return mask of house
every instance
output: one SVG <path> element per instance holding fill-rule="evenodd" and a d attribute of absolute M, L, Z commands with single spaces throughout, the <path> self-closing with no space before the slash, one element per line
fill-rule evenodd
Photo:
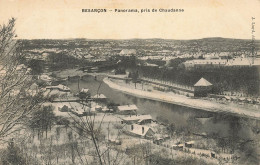
<path fill-rule="evenodd" d="M 135 106 L 137 105 L 124 105 L 122 106 L 117 106 L 117 108 L 118 114 L 125 115 L 133 115 L 137 113 L 135 112 L 139 109 Z"/>
<path fill-rule="evenodd" d="M 178 150 L 183 150 L 184 146 L 184 144 L 176 144 L 172 146 L 173 149 Z"/>
<path fill-rule="evenodd" d="M 122 123 L 131 124 L 145 124 L 150 123 L 152 122 L 152 118 L 151 115 L 137 115 L 139 116 L 134 115 L 133 116 L 129 116 L 129 117 L 122 118 Z"/>
<path fill-rule="evenodd" d="M 135 55 L 136 54 L 136 50 L 134 49 L 125 49 L 121 50 L 122 51 L 118 54 L 121 55 L 128 56 Z"/>
<path fill-rule="evenodd" d="M 155 67 L 160 67 L 156 64 L 153 64 L 145 62 L 147 63 L 143 64 L 146 66 Z"/>
<path fill-rule="evenodd" d="M 89 89 L 85 88 L 82 88 L 80 92 L 83 93 L 89 93 Z"/>
<path fill-rule="evenodd" d="M 91 59 L 95 57 L 89 54 L 82 57 L 86 58 L 84 59 Z"/>
<path fill-rule="evenodd" d="M 191 148 L 194 147 L 195 141 L 188 141 L 190 142 L 185 142 L 185 147 Z"/>
<path fill-rule="evenodd" d="M 212 84 L 202 77 L 194 86 L 194 96 L 197 97 L 206 97 L 210 92 L 211 94 L 212 88 Z"/>
<path fill-rule="evenodd" d="M 111 138 L 113 139 L 108 139 L 108 142 L 114 145 L 121 145 L 122 143 L 123 142 L 119 139 L 115 139 Z"/>
<path fill-rule="evenodd" d="M 162 138 L 157 138 L 153 140 L 153 143 L 159 145 L 163 143 L 164 139 Z"/>
<path fill-rule="evenodd" d="M 65 92 L 69 92 L 70 90 L 70 88 L 64 85 L 60 84 L 57 86 L 47 86 L 46 89 L 52 90 L 56 90 L 54 89 Z"/>
<path fill-rule="evenodd" d="M 75 116 L 81 117 L 87 114 L 88 112 L 88 111 L 86 112 L 82 109 L 71 109 L 72 114 L 77 115 Z"/>
<path fill-rule="evenodd" d="M 107 97 L 103 94 L 97 94 L 92 97 L 95 98 L 98 99 L 96 98 L 102 99 L 106 99 Z"/>
<path fill-rule="evenodd" d="M 47 75 L 43 74 L 44 75 L 39 76 L 39 80 L 40 79 L 46 82 L 51 82 L 52 80 L 52 78 Z"/>
<path fill-rule="evenodd" d="M 90 95 L 89 89 L 83 88 L 82 88 L 80 92 L 78 94 L 79 98 L 84 99 L 91 96 Z"/>
<path fill-rule="evenodd" d="M 102 107 L 100 105 L 96 105 L 95 107 L 95 111 L 102 111 Z"/>
<path fill-rule="evenodd" d="M 216 157 L 216 153 L 215 152 L 211 152 L 211 157 L 214 158 Z"/>
<path fill-rule="evenodd" d="M 112 110 L 105 106 L 106 107 L 102 107 L 102 112 L 111 112 Z"/>
<path fill-rule="evenodd" d="M 97 94 L 93 96 L 92 99 L 96 101 L 104 101 L 108 98 L 103 94 Z"/>
<path fill-rule="evenodd" d="M 155 133 L 153 129 L 147 126 L 143 125 L 133 124 L 128 132 L 128 134 L 132 135 L 133 136 L 144 138 L 148 139 L 152 139 L 153 138 Z"/>
<path fill-rule="evenodd" d="M 170 139 L 170 136 L 166 134 L 162 134 L 156 133 L 158 134 L 155 134 L 153 139 L 153 143 L 158 145 L 162 144 L 165 140 Z"/>
<path fill-rule="evenodd" d="M 243 56 L 241 57 L 234 58 L 230 60 L 229 60 L 227 64 L 225 65 L 230 66 L 235 66 L 239 67 L 248 66 L 259 66 L 260 64 L 260 59 L 258 58 L 251 58 Z"/>

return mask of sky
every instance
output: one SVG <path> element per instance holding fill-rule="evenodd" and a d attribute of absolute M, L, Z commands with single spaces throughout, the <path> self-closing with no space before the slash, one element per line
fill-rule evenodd
<path fill-rule="evenodd" d="M 27 39 L 58 39 L 77 38 L 100 39 L 120 39 L 143 38 L 183 39 L 195 39 L 211 37 L 237 38 L 242 39 L 252 39 L 252 17 L 255 17 L 255 30 L 254 34 L 256 39 L 260 39 L 260 0 L 166 0 L 88 0 L 0 0 L 0 24 L 6 23 L 11 17 L 16 18 L 16 31 L 18 38 Z M 151 9 L 155 9 L 159 10 L 160 8 L 167 9 L 184 9 L 184 12 L 174 12 L 166 13 L 162 12 L 132 13 L 118 13 L 113 11 L 116 9 Z M 107 13 L 98 13 L 82 12 L 82 9 L 107 9 Z"/>

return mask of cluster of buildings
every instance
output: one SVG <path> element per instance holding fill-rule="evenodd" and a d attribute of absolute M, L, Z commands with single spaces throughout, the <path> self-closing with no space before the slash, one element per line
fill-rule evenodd
<path fill-rule="evenodd" d="M 139 115 L 137 106 L 133 104 L 121 105 L 108 106 L 107 101 L 107 97 L 103 94 L 99 93 L 93 96 L 91 96 L 90 90 L 86 88 L 82 88 L 79 92 L 75 94 L 71 93 L 71 89 L 65 85 L 59 84 L 60 85 L 45 86 L 45 97 L 49 98 L 54 97 L 54 99 L 50 100 L 51 104 L 55 106 L 57 110 L 55 112 L 59 115 L 64 115 L 64 112 L 68 113 L 69 112 L 79 117 L 82 117 L 95 114 L 102 113 L 108 113 L 113 116 L 117 118 L 117 119 L 123 127 L 123 131 L 126 135 L 135 137 L 140 138 L 149 139 L 154 141 L 167 137 L 158 133 L 157 128 L 161 127 L 158 123 L 153 120 L 151 115 Z"/>
<path fill-rule="evenodd" d="M 198 41 L 180 41 L 170 40 L 154 39 L 140 40 L 136 39 L 130 40 L 91 40 L 79 39 L 77 40 L 67 40 L 41 41 L 41 48 L 39 48 L 38 42 L 26 41 L 30 43 L 29 49 L 24 51 L 27 55 L 26 58 L 31 59 L 37 59 L 45 61 L 49 61 L 48 56 L 53 53 L 57 54 L 60 53 L 75 57 L 76 59 L 85 60 L 89 62 L 104 62 L 108 61 L 112 58 L 116 58 L 118 56 L 136 56 L 137 59 L 147 62 L 145 65 L 155 67 L 161 67 L 153 63 L 146 61 L 149 60 L 157 60 L 168 62 L 173 59 L 177 58 L 186 59 L 192 59 L 194 60 L 189 60 L 183 63 L 186 68 L 191 68 L 199 66 L 205 67 L 210 66 L 218 67 L 221 66 L 258 66 L 260 62 L 259 58 L 242 57 L 244 53 L 243 50 L 227 50 L 223 48 L 223 51 L 215 50 L 211 44 L 205 45 L 198 45 Z M 241 41 L 235 43 L 240 46 L 247 44 Z M 37 49 L 33 48 L 37 46 Z"/>
<path fill-rule="evenodd" d="M 129 135 L 142 138 L 151 139 L 154 137 L 155 132 L 151 125 L 153 122 L 152 117 L 149 115 L 137 115 L 137 110 L 139 109 L 135 106 L 137 105 L 123 105 L 117 107 L 118 113 L 122 116 L 119 116 L 121 120 L 121 124 L 124 124 L 124 132 Z"/>

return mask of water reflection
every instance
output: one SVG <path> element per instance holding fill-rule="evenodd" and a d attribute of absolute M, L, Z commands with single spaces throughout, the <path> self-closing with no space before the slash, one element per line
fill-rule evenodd
<path fill-rule="evenodd" d="M 91 94 L 95 95 L 100 84 L 101 84 L 99 91 L 99 93 L 102 93 L 109 98 L 109 101 L 123 105 L 124 104 L 136 104 L 139 109 L 139 114 L 149 114 L 155 119 L 161 122 L 172 123 L 177 127 L 186 127 L 190 124 L 194 124 L 193 119 L 198 118 L 210 118 L 204 122 L 200 123 L 198 129 L 200 132 L 204 132 L 211 135 L 215 135 L 219 137 L 229 137 L 227 138 L 235 137 L 239 137 L 244 138 L 250 136 L 251 134 L 249 125 L 242 125 L 242 121 L 247 120 L 241 118 L 225 114 L 209 112 L 182 106 L 166 103 L 140 98 L 122 93 L 122 92 L 112 89 L 109 86 L 102 82 L 103 76 L 97 76 L 97 80 L 94 79 L 94 77 L 88 77 L 83 80 L 79 80 L 63 82 L 71 88 L 72 92 L 76 93 L 82 88 L 88 88 Z M 243 131 L 243 134 L 239 133 Z M 199 122 L 200 120 L 196 121 Z"/>

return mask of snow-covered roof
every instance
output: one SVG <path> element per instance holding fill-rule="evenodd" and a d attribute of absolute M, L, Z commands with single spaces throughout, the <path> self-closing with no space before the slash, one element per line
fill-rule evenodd
<path fill-rule="evenodd" d="M 118 106 L 118 110 L 121 111 L 133 110 L 137 110 L 138 108 L 137 109 L 136 105 L 132 104 L 134 105 L 128 105 Z"/>
<path fill-rule="evenodd" d="M 57 86 L 59 89 L 66 90 L 70 90 L 70 88 L 64 85 L 60 84 Z"/>
<path fill-rule="evenodd" d="M 250 58 L 243 58 L 239 57 L 241 58 L 234 58 L 228 61 L 227 65 L 236 66 L 249 66 L 253 65 L 253 60 Z M 257 60 L 255 60 L 254 63 L 254 65 L 257 65 Z"/>
<path fill-rule="evenodd" d="M 238 99 L 242 101 L 246 100 L 246 98 L 242 97 L 241 97 Z"/>
<path fill-rule="evenodd" d="M 136 54 L 136 50 L 134 49 L 125 49 L 121 50 L 120 54 Z"/>
<path fill-rule="evenodd" d="M 157 64 L 145 63 L 146 66 L 157 67 L 159 66 Z"/>
<path fill-rule="evenodd" d="M 176 144 L 172 145 L 172 147 L 176 147 L 180 148 L 184 147 L 184 144 L 180 143 L 182 144 Z"/>
<path fill-rule="evenodd" d="M 194 141 L 188 141 L 190 142 L 186 142 L 186 144 L 194 144 L 196 142 Z"/>
<path fill-rule="evenodd" d="M 131 132 L 138 135 L 145 136 L 148 131 L 150 130 L 154 133 L 155 133 L 152 128 L 149 127 L 144 125 L 133 124 L 133 126 L 132 124 L 133 130 L 129 131 Z"/>
<path fill-rule="evenodd" d="M 102 99 L 108 98 L 103 94 L 97 94 L 92 97 L 94 98 L 104 98 Z"/>
<path fill-rule="evenodd" d="M 58 89 L 62 91 L 70 91 L 70 88 L 64 85 L 60 84 L 57 86 L 47 86 L 46 89 Z"/>
<path fill-rule="evenodd" d="M 212 84 L 202 77 L 194 86 L 211 86 Z"/>
<path fill-rule="evenodd" d="M 89 54 L 87 55 L 85 55 L 84 58 L 92 58 L 95 57 Z"/>
<path fill-rule="evenodd" d="M 82 88 L 80 92 L 84 93 L 88 93 L 89 89 L 85 88 Z"/>
<path fill-rule="evenodd" d="M 17 66 L 16 69 L 17 70 L 26 69 L 27 67 L 23 64 L 21 64 Z"/>
<path fill-rule="evenodd" d="M 151 115 L 140 115 L 136 116 L 131 116 L 123 118 L 123 120 L 128 121 L 135 121 L 136 120 L 140 122 L 143 120 L 147 120 L 152 119 Z"/>
<path fill-rule="evenodd" d="M 44 75 L 44 74 L 40 76 L 40 79 L 46 81 L 51 81 L 52 80 L 51 77 L 47 76 L 49 75 Z"/>
<path fill-rule="evenodd" d="M 96 105 L 95 108 L 103 108 L 99 105 Z"/>
<path fill-rule="evenodd" d="M 103 106 L 102 111 L 109 111 L 109 108 L 105 107 L 104 108 Z"/>

